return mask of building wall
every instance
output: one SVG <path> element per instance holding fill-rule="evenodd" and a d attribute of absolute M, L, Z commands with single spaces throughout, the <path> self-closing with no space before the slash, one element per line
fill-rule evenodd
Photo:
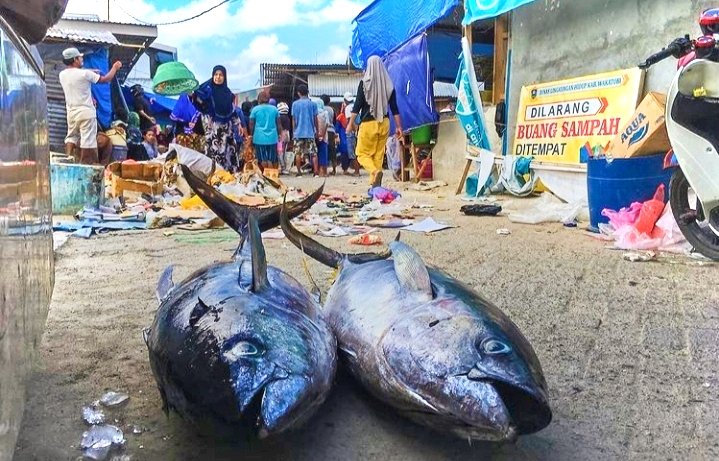
<path fill-rule="evenodd" d="M 452 115 L 443 115 L 440 120 L 437 138 L 437 143 L 433 150 L 432 156 L 433 178 L 447 182 L 454 189 L 459 182 L 466 163 L 465 157 L 467 142 L 466 134 L 456 117 Z M 497 135 L 494 125 L 495 106 L 485 106 L 485 120 L 487 124 L 487 132 L 493 152 L 501 153 L 501 140 Z M 470 173 L 476 170 L 476 163 Z"/>
<path fill-rule="evenodd" d="M 511 35 L 511 68 L 509 118 L 509 136 L 513 139 L 520 88 L 525 85 L 633 67 L 674 39 L 687 33 L 697 37 L 700 33 L 698 18 L 702 10 L 719 5 L 715 0 L 537 0 L 512 12 Z M 649 70 L 645 84 L 645 91 L 665 92 L 675 71 L 675 59 L 669 59 Z"/>

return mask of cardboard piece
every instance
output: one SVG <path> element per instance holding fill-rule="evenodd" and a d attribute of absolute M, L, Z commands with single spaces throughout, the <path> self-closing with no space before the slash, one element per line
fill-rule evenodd
<path fill-rule="evenodd" d="M 149 194 L 150 195 L 160 195 L 163 191 L 163 185 L 161 181 L 163 170 L 163 164 L 138 162 L 113 162 L 106 168 L 111 172 L 110 195 L 113 197 L 121 196 L 125 191 L 131 191 Z"/>
<path fill-rule="evenodd" d="M 642 101 L 628 123 L 620 129 L 619 134 L 609 143 L 608 154 L 614 158 L 627 158 L 666 153 L 671 147 L 665 124 L 665 117 L 666 97 L 663 93 L 649 92 Z"/>

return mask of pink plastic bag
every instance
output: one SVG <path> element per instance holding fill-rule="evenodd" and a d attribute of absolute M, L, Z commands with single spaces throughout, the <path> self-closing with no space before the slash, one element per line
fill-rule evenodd
<path fill-rule="evenodd" d="M 633 225 L 637 220 L 640 214 L 643 204 L 638 202 L 633 202 L 629 208 L 624 207 L 617 211 L 609 209 L 604 209 L 601 214 L 609 219 L 610 223 L 615 230 L 627 225 Z"/>

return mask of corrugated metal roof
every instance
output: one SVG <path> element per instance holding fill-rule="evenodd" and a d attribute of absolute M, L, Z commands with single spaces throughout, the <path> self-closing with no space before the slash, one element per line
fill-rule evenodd
<path fill-rule="evenodd" d="M 94 31 L 88 30 L 53 27 L 47 30 L 46 39 L 49 38 L 79 43 L 96 43 L 114 45 L 120 45 L 120 43 L 114 35 L 107 31 Z"/>
<path fill-rule="evenodd" d="M 112 20 L 114 21 L 109 21 L 101 18 L 95 14 L 84 14 L 70 13 L 66 13 L 60 18 L 64 20 L 77 21 L 84 21 L 98 23 L 114 24 L 131 25 L 154 27 L 154 25 L 145 23 L 135 22 L 127 22 Z"/>
<path fill-rule="evenodd" d="M 351 75 L 331 74 L 312 74 L 308 76 L 308 86 L 311 95 L 317 96 L 325 94 L 329 96 L 341 96 L 348 92 L 355 94 L 359 83 L 362 77 L 361 73 Z"/>

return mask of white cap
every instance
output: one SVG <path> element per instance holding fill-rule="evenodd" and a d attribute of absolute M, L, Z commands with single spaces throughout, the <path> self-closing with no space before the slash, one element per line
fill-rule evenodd
<path fill-rule="evenodd" d="M 343 98 L 344 100 L 349 102 L 354 101 L 354 97 L 352 93 L 350 92 L 346 92 L 345 94 L 344 92 Z"/>
<path fill-rule="evenodd" d="M 76 48 L 72 47 L 70 48 L 65 49 L 62 53 L 63 59 L 74 59 L 74 58 L 83 56 L 83 54 L 79 52 L 80 51 Z"/>

